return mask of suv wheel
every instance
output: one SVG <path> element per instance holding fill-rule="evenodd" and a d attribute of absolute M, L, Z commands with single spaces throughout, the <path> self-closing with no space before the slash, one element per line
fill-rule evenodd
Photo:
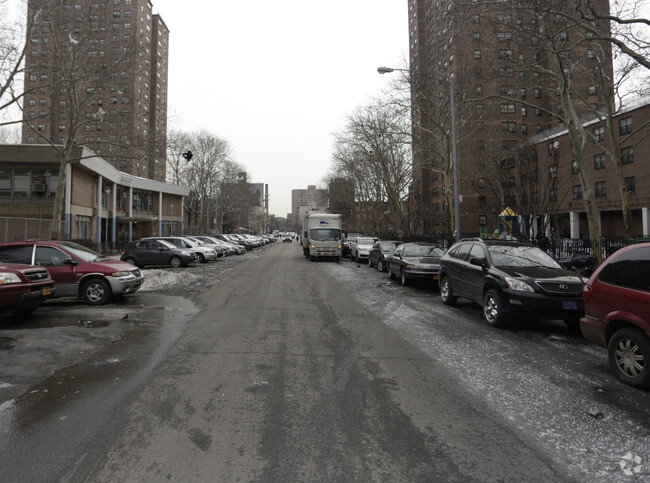
<path fill-rule="evenodd" d="M 442 302 L 446 305 L 454 305 L 457 301 L 457 297 L 453 294 L 450 282 L 449 283 L 448 277 L 445 276 L 440 279 L 440 290 L 441 298 Z"/>
<path fill-rule="evenodd" d="M 202 253 L 198 253 L 197 255 L 199 263 L 206 263 L 206 259 L 204 254 Z"/>
<path fill-rule="evenodd" d="M 609 342 L 608 348 L 610 363 L 616 374 L 623 382 L 637 388 L 646 389 L 650 388 L 650 341 L 641 330 L 631 328 L 625 328 L 614 333 Z"/>
<path fill-rule="evenodd" d="M 98 278 L 94 278 L 84 284 L 82 288 L 81 296 L 86 303 L 90 305 L 101 305 L 106 303 L 109 299 L 111 295 L 111 291 L 109 283 L 106 280 Z"/>
<path fill-rule="evenodd" d="M 400 281 L 402 286 L 407 286 L 409 282 L 408 275 L 407 277 L 406 271 L 403 267 L 400 272 Z"/>
<path fill-rule="evenodd" d="M 377 270 L 380 272 L 384 272 L 385 270 L 384 261 L 381 259 L 379 259 L 377 263 Z"/>
<path fill-rule="evenodd" d="M 503 310 L 501 295 L 496 289 L 490 289 L 484 294 L 483 305 L 483 312 L 486 322 L 493 327 L 500 327 L 504 325 L 506 321 L 506 317 Z"/>
<path fill-rule="evenodd" d="M 178 268 L 182 266 L 183 264 L 183 262 L 181 258 L 177 256 L 172 256 L 169 262 L 170 266 L 174 268 Z"/>

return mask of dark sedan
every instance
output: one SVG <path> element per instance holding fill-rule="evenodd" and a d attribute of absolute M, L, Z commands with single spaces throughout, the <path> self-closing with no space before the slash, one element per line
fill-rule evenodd
<path fill-rule="evenodd" d="M 143 239 L 141 240 L 128 243 L 121 255 L 121 260 L 125 261 L 140 268 L 150 265 L 168 265 L 174 268 L 184 266 L 196 261 L 196 257 L 194 253 L 184 249 L 180 249 L 165 240 L 151 239 Z"/>
<path fill-rule="evenodd" d="M 409 282 L 415 279 L 424 279 L 432 281 L 437 281 L 440 265 L 440 259 L 444 255 L 445 251 L 441 248 L 434 245 L 423 243 L 404 243 L 396 248 L 394 253 L 388 259 L 388 272 L 391 279 L 399 278 L 402 285 L 408 285 Z"/>
<path fill-rule="evenodd" d="M 402 242 L 394 240 L 377 240 L 373 245 L 369 252 L 368 263 L 370 267 L 376 267 L 381 273 L 387 270 L 387 258 L 391 256 Z"/>

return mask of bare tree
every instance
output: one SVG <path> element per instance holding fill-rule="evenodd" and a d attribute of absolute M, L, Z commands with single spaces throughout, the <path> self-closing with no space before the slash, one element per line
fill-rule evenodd
<path fill-rule="evenodd" d="M 205 130 L 200 130 L 195 132 L 173 131 L 169 134 L 167 146 L 168 178 L 171 182 L 189 187 L 191 191 L 185 202 L 185 213 L 189 223 L 198 232 L 205 233 L 209 231 L 216 213 L 217 223 L 223 223 L 224 216 L 228 211 L 239 210 L 245 202 L 233 188 L 245 168 L 233 160 L 230 146 L 227 141 Z M 187 155 L 188 151 L 192 153 L 191 159 Z M 215 230 L 221 231 L 218 225 Z"/>
<path fill-rule="evenodd" d="M 335 135 L 334 163 L 333 170 L 339 177 L 342 173 L 354 183 L 355 204 L 358 210 L 370 215 L 370 225 L 365 229 L 376 232 L 388 217 L 389 223 L 394 221 L 398 229 L 409 236 L 412 234 L 408 214 L 403 208 L 408 196 L 408 188 L 412 178 L 412 167 L 410 155 L 410 139 L 407 134 L 408 118 L 392 106 L 375 102 L 359 108 L 352 114 L 348 116 L 346 127 Z"/>

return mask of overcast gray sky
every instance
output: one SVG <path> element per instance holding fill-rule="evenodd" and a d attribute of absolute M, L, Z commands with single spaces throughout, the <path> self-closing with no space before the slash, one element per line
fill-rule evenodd
<path fill-rule="evenodd" d="M 331 161 L 333 134 L 344 125 L 346 115 L 386 88 L 390 79 L 376 73 L 379 65 L 401 66 L 408 54 L 408 21 L 406 0 L 330 0 L 317 2 L 312 0 L 152 0 L 155 13 L 159 13 L 170 30 L 169 79 L 169 128 L 186 130 L 205 129 L 230 142 L 236 161 L 246 166 L 252 182 L 269 184 L 270 213 L 284 217 L 291 209 L 291 190 L 319 184 L 328 171 Z"/>

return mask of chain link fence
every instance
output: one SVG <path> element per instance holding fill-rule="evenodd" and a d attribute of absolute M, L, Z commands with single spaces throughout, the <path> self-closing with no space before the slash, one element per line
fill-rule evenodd
<path fill-rule="evenodd" d="M 34 239 L 50 239 L 52 221 L 47 219 L 24 218 L 6 217 L 0 217 L 0 241 L 4 242 L 11 241 Z"/>

